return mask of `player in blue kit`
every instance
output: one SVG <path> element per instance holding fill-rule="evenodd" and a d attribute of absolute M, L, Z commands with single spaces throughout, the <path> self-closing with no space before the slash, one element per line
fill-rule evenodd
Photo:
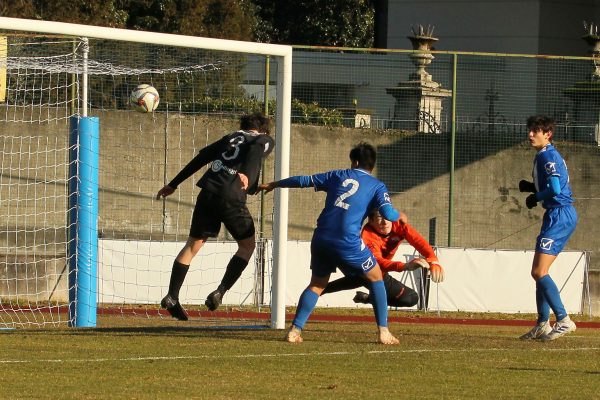
<path fill-rule="evenodd" d="M 551 143 L 554 129 L 554 122 L 551 118 L 542 116 L 532 116 L 527 119 L 528 137 L 531 146 L 537 150 L 533 165 L 533 182 L 521 180 L 518 187 L 521 192 L 531 192 L 526 199 L 526 204 L 529 209 L 535 207 L 539 201 L 545 209 L 541 230 L 537 240 L 531 274 L 536 283 L 536 299 L 538 314 L 537 324 L 528 332 L 520 337 L 524 339 L 554 340 L 568 333 L 576 330 L 576 325 L 569 317 L 561 300 L 559 290 L 549 274 L 549 270 L 553 262 L 564 247 L 575 229 L 578 217 L 574 206 L 567 168 L 565 161 Z M 554 313 L 557 321 L 552 328 L 549 322 L 550 308 Z"/>
<path fill-rule="evenodd" d="M 382 272 L 373 254 L 361 239 L 362 224 L 370 210 L 377 209 L 384 218 L 390 221 L 397 221 L 400 213 L 392 206 L 386 186 L 370 174 L 376 163 L 376 150 L 370 144 L 360 143 L 350 151 L 351 169 L 335 170 L 308 176 L 295 176 L 258 186 L 259 190 L 271 191 L 275 188 L 293 188 L 314 187 L 316 191 L 326 191 L 325 205 L 317 221 L 317 225 L 311 241 L 311 262 L 312 276 L 309 285 L 301 294 L 293 323 L 286 336 L 286 340 L 291 343 L 302 343 L 301 332 L 329 280 L 331 274 L 338 268 L 347 276 L 364 276 L 368 282 L 378 329 L 378 341 L 383 344 L 398 344 L 398 339 L 392 335 L 388 328 L 387 317 L 387 301 Z"/>

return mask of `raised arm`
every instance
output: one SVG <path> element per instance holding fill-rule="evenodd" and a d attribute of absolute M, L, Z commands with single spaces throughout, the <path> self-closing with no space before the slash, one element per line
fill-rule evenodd
<path fill-rule="evenodd" d="M 166 197 L 172 194 L 180 184 L 209 162 L 213 160 L 220 147 L 220 140 L 202 149 L 169 183 L 159 190 L 156 196 L 157 201 L 162 197 Z"/>

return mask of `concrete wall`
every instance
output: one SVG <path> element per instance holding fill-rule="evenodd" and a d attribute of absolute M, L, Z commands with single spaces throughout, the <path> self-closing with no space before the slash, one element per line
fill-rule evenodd
<path fill-rule="evenodd" d="M 391 133 L 344 128 L 332 130 L 321 127 L 295 126 L 293 130 L 292 147 L 291 174 L 309 174 L 349 166 L 348 153 L 351 146 L 361 140 L 369 141 L 378 147 L 379 157 L 375 174 L 388 185 L 395 205 L 406 212 L 413 223 L 424 234 L 428 233 L 430 220 L 435 217 L 437 225 L 437 244 L 450 246 L 509 249 L 533 247 L 541 224 L 543 208 L 527 209 L 524 202 L 526 196 L 518 191 L 518 180 L 531 178 L 531 168 L 534 152 L 524 141 L 514 144 L 483 138 L 464 139 L 466 151 L 457 156 L 456 163 L 452 241 L 448 244 L 448 225 L 449 177 L 445 149 L 449 138 L 443 135 Z M 596 204 L 599 190 L 594 183 L 600 181 L 595 165 L 600 161 L 600 152 L 597 146 L 587 146 L 576 144 L 556 143 L 569 165 L 572 186 L 577 199 L 576 203 L 580 217 L 579 226 L 569 244 L 569 248 L 592 251 L 592 265 L 597 266 L 594 255 L 598 250 L 597 238 L 600 233 L 600 228 L 595 222 L 598 216 Z M 308 239 L 325 197 L 308 189 L 290 191 L 290 238 Z"/>
<path fill-rule="evenodd" d="M 435 236 L 437 245 L 481 248 L 532 249 L 539 230 L 543 210 L 539 207 L 529 211 L 524 204 L 525 196 L 518 192 L 517 181 L 530 178 L 533 152 L 526 143 L 486 137 L 460 137 L 456 162 L 452 239 L 449 244 L 448 214 L 449 194 L 448 151 L 449 137 L 445 135 L 294 125 L 292 131 L 290 173 L 294 175 L 315 173 L 349 166 L 348 152 L 353 145 L 364 140 L 378 146 L 379 158 L 375 174 L 388 185 L 395 205 L 407 213 L 412 224 L 427 237 L 432 219 L 436 225 Z M 201 174 L 187 180 L 166 202 L 154 200 L 155 193 L 167 182 L 205 145 L 236 129 L 238 121 L 229 119 L 157 114 L 153 116 L 124 111 L 101 113 L 100 198 L 99 230 L 102 237 L 144 240 L 186 240 L 191 214 L 198 191 L 194 184 Z M 5 154 L 2 160 L 1 215 L 12 215 L 17 190 L 31 199 L 18 204 L 19 216 L 6 217 L 0 231 L 0 245 L 7 254 L 34 252 L 54 258 L 54 263 L 60 264 L 64 256 L 66 216 L 66 175 L 44 166 L 47 158 L 27 156 L 27 163 L 15 161 L 23 139 L 27 144 L 27 153 L 36 154 L 41 150 L 64 162 L 67 125 L 65 120 L 51 125 L 0 123 L 0 137 L 15 136 L 4 143 L 14 143 L 12 160 Z M 600 270 L 598 259 L 600 226 L 594 222 L 599 218 L 600 178 L 600 150 L 597 146 L 571 143 L 556 143 L 569 165 L 580 223 L 567 248 L 591 251 L 591 268 Z M 294 189 L 290 191 L 289 238 L 309 240 L 325 196 L 309 189 Z M 272 196 L 266 194 L 263 230 L 266 237 L 271 237 Z M 265 164 L 265 180 L 273 179 L 274 157 L 270 157 Z M 252 196 L 249 203 L 254 216 L 260 213 L 260 196 Z M 20 261 L 4 257 L 4 270 Z M 593 275 L 590 286 L 597 288 L 598 275 Z M 222 232 L 221 239 L 227 239 L 227 232 Z M 46 150 L 55 144 L 56 150 Z"/>

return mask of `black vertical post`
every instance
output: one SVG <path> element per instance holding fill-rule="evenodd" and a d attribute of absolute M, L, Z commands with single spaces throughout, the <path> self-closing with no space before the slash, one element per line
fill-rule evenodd
<path fill-rule="evenodd" d="M 428 235 L 429 239 L 429 243 L 433 248 L 436 243 L 436 234 L 437 220 L 435 216 L 429 220 L 429 231 Z M 428 310 L 428 299 L 430 287 L 430 280 L 427 274 L 424 278 L 424 288 L 423 293 L 424 297 L 421 302 L 421 310 Z"/>
<path fill-rule="evenodd" d="M 436 225 L 437 221 L 436 217 L 434 217 L 429 220 L 429 243 L 432 247 L 436 245 Z"/>

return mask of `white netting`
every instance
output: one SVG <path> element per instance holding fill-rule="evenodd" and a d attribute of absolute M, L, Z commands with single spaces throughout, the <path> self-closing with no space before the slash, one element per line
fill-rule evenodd
<path fill-rule="evenodd" d="M 69 152 L 69 118 L 80 114 L 82 106 L 82 73 L 86 71 L 89 79 L 87 104 L 90 115 L 100 118 L 99 211 L 98 292 L 99 312 L 144 315 L 161 315 L 158 305 L 168 286 L 172 262 L 187 237 L 191 212 L 198 190 L 195 183 L 199 176 L 190 177 L 166 202 L 154 200 L 155 192 L 176 174 L 202 147 L 237 128 L 239 114 L 247 113 L 250 99 L 241 80 L 241 71 L 251 65 L 263 67 L 263 59 L 216 52 L 94 40 L 87 46 L 84 41 L 21 37 L 9 38 L 8 52 L 3 54 L 0 46 L 0 71 L 6 71 L 5 85 L 0 84 L 4 96 L 0 100 L 0 294 L 0 327 L 63 325 L 68 321 L 69 294 L 68 240 Z M 195 260 L 181 292 L 182 300 L 195 316 L 205 312 L 204 299 L 218 284 L 228 260 L 238 247 L 223 233 L 217 242 L 209 244 Z M 202 315 L 204 320 L 237 315 L 240 306 L 252 308 L 252 320 L 267 323 L 268 315 L 255 316 L 270 300 L 270 262 L 261 250 L 258 260 L 253 259 L 239 282 L 226 296 L 222 314 Z M 131 110 L 129 100 L 130 91 L 140 83 L 150 83 L 161 95 L 158 112 L 142 114 Z M 260 248 L 271 235 L 260 221 L 271 218 L 271 205 L 265 208 L 258 197 L 252 197 L 248 205 L 256 217 Z M 272 160 L 267 169 L 268 177 L 273 175 Z M 81 51 L 87 47 L 90 54 L 85 59 Z"/>
<path fill-rule="evenodd" d="M 90 75 L 131 75 L 152 74 L 191 73 L 199 71 L 205 72 L 218 69 L 221 63 L 214 63 L 198 65 L 193 65 L 161 69 L 145 68 L 134 68 L 125 66 L 115 65 L 110 63 L 93 60 L 87 60 L 87 67 L 84 66 L 84 62 L 80 55 L 68 54 L 59 56 L 45 57 L 9 57 L 4 60 L 0 60 L 0 68 L 5 68 L 9 70 L 43 71 L 47 73 L 57 73 L 80 74 L 86 72 Z"/>

